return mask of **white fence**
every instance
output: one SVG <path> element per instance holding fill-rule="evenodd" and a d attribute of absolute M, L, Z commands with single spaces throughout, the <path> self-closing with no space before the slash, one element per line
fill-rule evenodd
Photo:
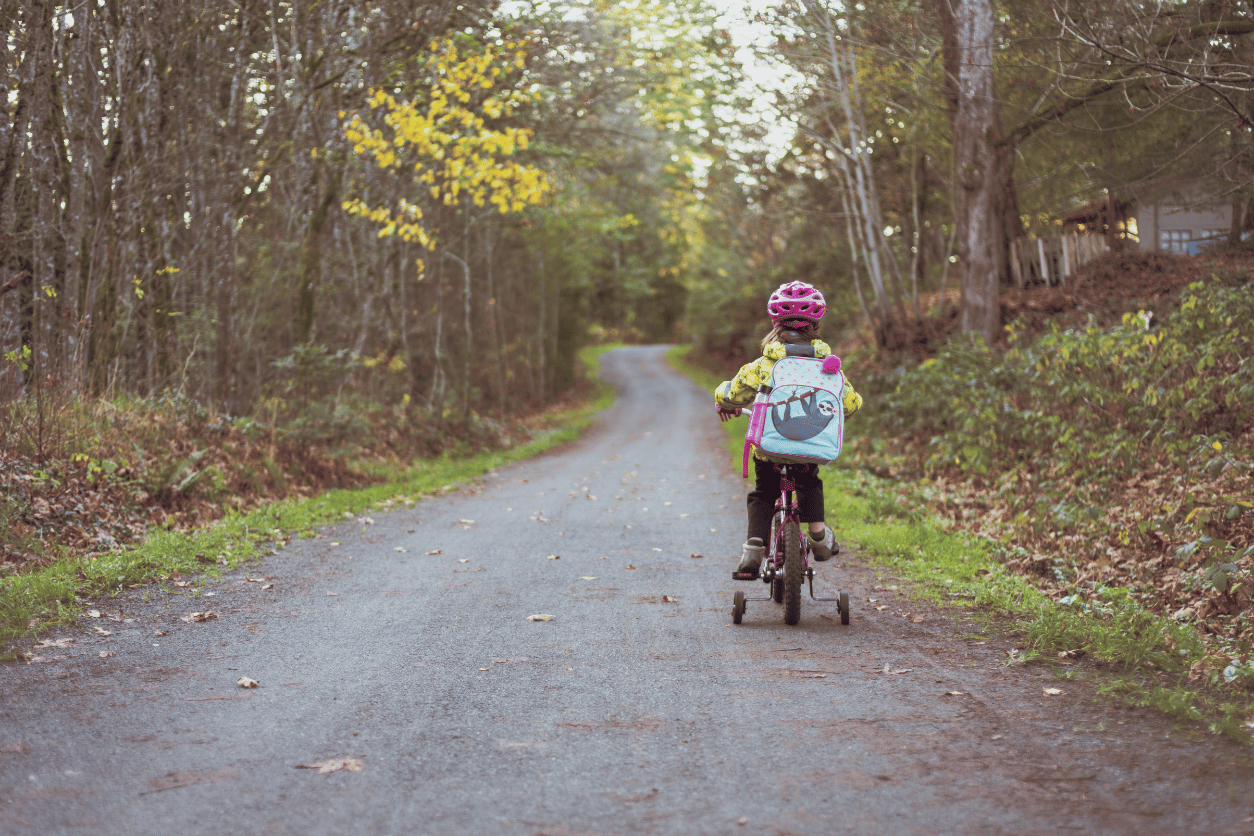
<path fill-rule="evenodd" d="M 1019 239 L 1011 243 L 1010 268 L 1017 288 L 1022 289 L 1026 283 L 1042 283 L 1047 285 L 1065 285 L 1070 277 L 1082 266 L 1110 249 L 1106 242 L 1105 236 L 1088 234 L 1059 234 L 1048 238 L 1031 238 Z"/>

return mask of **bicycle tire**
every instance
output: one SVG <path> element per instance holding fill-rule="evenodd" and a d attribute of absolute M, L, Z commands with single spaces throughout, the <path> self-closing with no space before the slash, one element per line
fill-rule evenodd
<path fill-rule="evenodd" d="M 771 583 L 771 595 L 775 603 L 782 604 L 784 600 L 784 584 L 783 579 L 777 576 Z"/>
<path fill-rule="evenodd" d="M 842 625 L 848 625 L 850 622 L 850 611 L 849 598 L 847 593 L 841 592 L 839 595 L 839 600 L 838 607 Z"/>
<path fill-rule="evenodd" d="M 797 625 L 800 617 L 801 592 L 805 577 L 805 566 L 802 552 L 799 527 L 795 519 L 785 523 L 783 532 L 785 559 L 783 584 L 784 590 L 783 602 L 784 608 L 784 620 L 786 625 Z"/>
<path fill-rule="evenodd" d="M 734 624 L 740 624 L 746 607 L 745 602 L 745 594 L 740 591 L 734 592 L 733 603 L 732 616 Z"/>

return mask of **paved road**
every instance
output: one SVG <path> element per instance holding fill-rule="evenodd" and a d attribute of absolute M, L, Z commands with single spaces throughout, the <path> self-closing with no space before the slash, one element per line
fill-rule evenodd
<path fill-rule="evenodd" d="M 47 662 L 0 665 L 0 833 L 211 834 L 683 834 L 1254 833 L 1254 766 L 1242 748 L 1098 698 L 1083 681 L 1061 681 L 1048 667 L 1004 667 L 1005 643 L 972 639 L 957 617 L 926 611 L 852 556 L 821 566 L 819 586 L 830 595 L 838 581 L 854 600 L 853 624 L 841 627 L 833 606 L 805 601 L 799 626 L 786 628 L 774 603 L 751 604 L 743 625 L 730 626 L 731 570 L 743 530 L 743 483 L 729 466 L 707 395 L 665 366 L 659 347 L 615 350 L 603 360 L 619 401 L 579 443 L 496 472 L 476 486 L 333 528 L 207 588 L 213 597 L 135 593 L 120 602 L 128 622 L 87 621 L 70 646 L 40 650 Z M 218 619 L 186 624 L 179 617 L 210 608 Z M 351 765 L 325 775 L 298 765 Z M 242 675 L 261 682 L 253 691 L 235 686 Z"/>

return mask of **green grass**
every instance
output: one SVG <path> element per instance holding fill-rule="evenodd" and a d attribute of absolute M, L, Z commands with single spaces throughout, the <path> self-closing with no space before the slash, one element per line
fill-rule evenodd
<path fill-rule="evenodd" d="M 0 581 L 0 653 L 17 639 L 34 638 L 47 627 L 72 621 L 88 599 L 108 599 L 135 585 L 164 584 L 174 578 L 200 575 L 221 576 L 221 572 L 282 548 L 292 537 L 311 536 L 315 526 L 348 520 L 374 510 L 411 504 L 443 493 L 510 462 L 519 461 L 576 438 L 613 400 L 613 389 L 599 380 L 599 357 L 616 345 L 592 346 L 580 352 L 580 359 L 597 386 L 590 401 L 547 419 L 550 427 L 525 446 L 462 458 L 443 458 L 416 462 L 405 468 L 372 465 L 372 475 L 387 481 L 364 489 L 332 490 L 315 497 L 273 503 L 244 514 L 236 513 L 189 533 L 153 529 L 134 549 L 117 550 L 83 559 L 62 558 L 39 570 Z"/>
<path fill-rule="evenodd" d="M 1100 693 L 1115 695 L 1135 705 L 1152 707 L 1183 720 L 1201 722 L 1211 731 L 1248 743 L 1252 740 L 1244 719 L 1254 710 L 1249 694 L 1228 695 L 1227 701 L 1190 685 L 1184 674 L 1206 655 L 1202 644 L 1192 629 L 1147 611 L 1123 589 L 1109 589 L 1095 602 L 1055 601 L 1021 577 L 1009 572 L 991 556 L 996 543 L 949 529 L 943 520 L 921 513 L 911 500 L 916 488 L 859 471 L 856 459 L 848 456 L 823 470 L 827 520 L 842 542 L 857 545 L 861 554 L 907 581 L 914 597 L 935 605 L 967 610 L 988 629 L 1007 620 L 1021 647 L 1008 662 L 1056 662 L 1060 652 L 1083 650 L 1086 658 L 1103 664 L 1082 667 L 1059 666 L 1059 676 L 1097 676 Z M 712 392 L 721 380 L 684 362 L 685 346 L 667 353 L 672 365 Z M 728 448 L 739 468 L 745 428 L 743 419 L 724 423 Z M 856 414 L 847 427 L 857 433 Z"/>

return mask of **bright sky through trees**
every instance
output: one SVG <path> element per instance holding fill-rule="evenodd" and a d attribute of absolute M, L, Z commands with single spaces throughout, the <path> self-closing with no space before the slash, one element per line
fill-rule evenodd
<path fill-rule="evenodd" d="M 737 46 L 737 59 L 743 65 L 747 81 L 746 97 L 756 105 L 751 113 L 740 115 L 743 120 L 758 122 L 767 128 L 764 144 L 769 149 L 771 158 L 777 158 L 790 143 L 796 134 L 795 124 L 772 106 L 770 92 L 777 90 L 792 90 L 802 83 L 802 78 L 789 66 L 770 57 L 773 36 L 767 27 L 752 20 L 755 15 L 768 11 L 775 4 L 769 0 L 708 0 L 709 5 L 720 11 L 720 22 L 729 30 L 732 40 Z"/>

